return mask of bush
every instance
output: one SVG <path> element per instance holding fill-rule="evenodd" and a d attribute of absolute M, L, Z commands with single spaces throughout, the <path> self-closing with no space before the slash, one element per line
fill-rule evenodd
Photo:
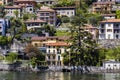
<path fill-rule="evenodd" d="M 6 60 L 10 62 L 15 62 L 13 61 L 17 60 L 17 53 L 15 53 L 11 52 L 10 54 L 9 52 L 7 57 L 6 55 Z"/>

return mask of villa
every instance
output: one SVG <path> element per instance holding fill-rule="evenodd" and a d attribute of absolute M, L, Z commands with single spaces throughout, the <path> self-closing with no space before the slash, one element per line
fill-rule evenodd
<path fill-rule="evenodd" d="M 6 15 L 4 16 L 9 17 L 21 17 L 22 15 L 21 16 L 22 10 L 21 6 L 6 6 L 5 5 L 4 10 L 6 13 Z M 15 12 L 16 11 L 19 13 L 15 14 Z"/>
<path fill-rule="evenodd" d="M 53 25 L 55 26 L 56 24 L 56 19 L 57 19 L 56 15 L 56 11 L 48 7 L 44 6 L 43 7 L 42 6 L 40 10 L 37 10 L 37 13 L 38 19 L 42 20 L 47 22 L 48 24 Z"/>
<path fill-rule="evenodd" d="M 25 20 L 26 27 L 27 25 L 27 30 L 37 28 L 39 28 L 45 25 L 47 23 L 45 21 L 41 20 L 27 20 L 26 22 Z"/>
<path fill-rule="evenodd" d="M 52 36 L 50 37 L 32 37 L 31 42 L 31 44 L 37 47 L 46 54 L 46 60 L 48 65 L 60 65 L 58 66 L 63 65 L 63 60 L 62 53 L 65 53 L 66 52 L 66 48 L 64 48 L 70 45 L 66 42 L 64 41 L 68 38 L 66 37 L 60 37 Z"/>
<path fill-rule="evenodd" d="M 73 6 L 69 6 L 71 7 L 56 7 L 52 9 L 56 10 L 57 14 L 61 16 L 66 16 L 70 17 L 75 16 L 76 12 L 76 8 Z"/>
<path fill-rule="evenodd" d="M 99 39 L 120 39 L 120 19 L 107 19 L 109 20 L 105 20 L 100 22 L 99 31 Z"/>

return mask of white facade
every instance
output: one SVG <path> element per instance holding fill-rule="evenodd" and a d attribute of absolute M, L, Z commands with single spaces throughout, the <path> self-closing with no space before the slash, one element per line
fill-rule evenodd
<path fill-rule="evenodd" d="M 29 13 L 33 13 L 34 12 L 34 8 L 33 5 L 27 5 L 25 8 L 25 12 Z"/>
<path fill-rule="evenodd" d="M 104 62 L 103 65 L 104 68 L 109 70 L 113 70 L 120 69 L 120 62 L 112 61 L 106 61 L 108 62 Z"/>
<path fill-rule="evenodd" d="M 115 1 L 117 0 L 96 0 L 102 2 L 100 1 L 104 2 L 111 1 Z"/>
<path fill-rule="evenodd" d="M 58 7 L 54 8 L 56 11 L 58 15 L 63 16 L 65 15 L 66 16 L 70 17 L 75 16 L 75 7 Z"/>
<path fill-rule="evenodd" d="M 109 20 L 105 22 L 104 21 L 100 24 L 99 29 L 99 39 L 120 39 L 120 19 L 118 22 L 118 19 L 116 23 L 115 20 L 114 22 L 115 18 L 112 23 L 111 21 L 113 20 Z M 109 21 L 110 21 L 110 22 L 109 23 Z"/>

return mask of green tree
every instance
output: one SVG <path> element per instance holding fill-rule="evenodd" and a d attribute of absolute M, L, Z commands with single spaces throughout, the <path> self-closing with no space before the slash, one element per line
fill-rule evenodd
<path fill-rule="evenodd" d="M 0 4 L 0 18 L 4 18 L 6 13 L 4 10 L 4 6 L 1 6 Z"/>
<path fill-rule="evenodd" d="M 61 23 L 66 23 L 70 22 L 70 18 L 66 16 L 62 16 L 61 21 L 63 22 Z"/>
<path fill-rule="evenodd" d="M 17 19 L 19 14 L 18 10 L 17 10 L 15 11 L 14 12 L 14 13 Z"/>
<path fill-rule="evenodd" d="M 7 57 L 6 55 L 6 60 L 10 62 L 15 62 L 13 61 L 17 60 L 17 53 L 10 52 L 12 53 L 8 53 Z"/>
<path fill-rule="evenodd" d="M 56 32 L 55 28 L 54 27 L 49 25 L 45 25 L 44 27 L 43 25 L 43 30 L 44 28 L 45 32 L 48 32 L 50 36 L 54 36 Z"/>
<path fill-rule="evenodd" d="M 120 19 L 120 10 L 116 10 L 116 15 L 117 19 Z"/>

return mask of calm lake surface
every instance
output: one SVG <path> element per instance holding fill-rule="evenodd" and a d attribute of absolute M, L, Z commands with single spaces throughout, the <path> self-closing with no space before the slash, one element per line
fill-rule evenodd
<path fill-rule="evenodd" d="M 14 72 L 0 71 L 0 80 L 120 80 L 120 74 L 118 73 L 106 73 L 94 74 L 96 73 L 90 74 L 91 73 L 87 74 L 73 73 L 74 72 L 69 73 L 68 71 L 68 73 L 58 72 L 41 72 L 37 73 L 31 72 Z"/>

